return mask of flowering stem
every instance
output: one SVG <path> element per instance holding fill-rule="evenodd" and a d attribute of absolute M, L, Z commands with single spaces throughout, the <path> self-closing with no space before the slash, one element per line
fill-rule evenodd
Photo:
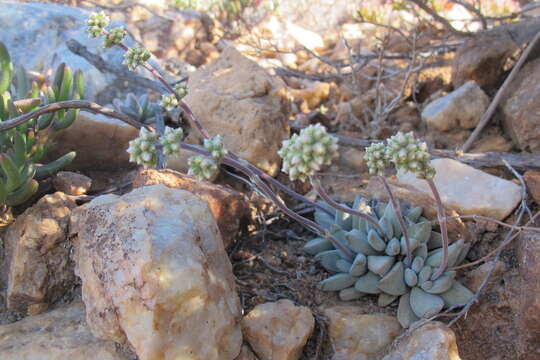
<path fill-rule="evenodd" d="M 318 179 L 312 176 L 310 177 L 310 181 L 313 187 L 321 198 L 331 206 L 340 211 L 342 211 L 365 219 L 373 225 L 382 236 L 386 236 L 384 231 L 376 219 L 366 214 L 348 207 L 340 204 L 333 200 L 324 189 Z"/>
<path fill-rule="evenodd" d="M 447 229 L 447 225 L 445 213 L 441 199 L 438 191 L 434 182 L 432 178 L 427 178 L 425 179 L 429 186 L 434 196 L 437 206 L 437 215 L 441 230 L 442 240 L 442 246 L 443 256 L 442 261 L 438 269 L 432 276 L 432 280 L 435 280 L 441 276 L 446 270 L 448 263 L 448 250 L 449 242 Z"/>
<path fill-rule="evenodd" d="M 405 240 L 406 246 L 406 260 L 409 265 L 412 263 L 412 258 L 410 242 L 406 225 L 404 222 L 400 207 L 397 200 L 394 195 L 387 181 L 383 176 L 379 176 L 379 178 L 382 182 L 389 196 L 389 198 L 397 218 Z"/>

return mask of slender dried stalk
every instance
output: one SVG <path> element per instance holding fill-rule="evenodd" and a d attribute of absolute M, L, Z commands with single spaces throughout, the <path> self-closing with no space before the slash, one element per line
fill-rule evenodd
<path fill-rule="evenodd" d="M 448 252 L 449 242 L 448 235 L 446 218 L 444 208 L 440 196 L 433 179 L 429 178 L 425 179 L 429 186 L 434 196 L 437 206 L 437 215 L 441 230 L 442 240 L 442 246 L 443 256 L 442 261 L 437 271 L 433 274 L 432 279 L 435 280 L 441 276 L 446 270 L 448 265 Z"/>

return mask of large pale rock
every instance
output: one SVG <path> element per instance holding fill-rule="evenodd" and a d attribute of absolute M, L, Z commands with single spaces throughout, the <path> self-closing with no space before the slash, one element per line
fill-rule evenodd
<path fill-rule="evenodd" d="M 506 94 L 508 94 L 501 104 L 503 110 L 505 127 L 515 143 L 523 150 L 534 152 L 540 151 L 540 59 L 536 59 L 523 67 L 520 71 L 507 90 Z"/>
<path fill-rule="evenodd" d="M 132 356 L 119 350 L 113 342 L 98 339 L 93 336 L 85 321 L 84 303 L 76 302 L 70 305 L 40 315 L 28 317 L 12 324 L 0 325 L 0 359 L 25 360 L 86 360 L 90 359 L 103 360 L 132 360 Z"/>
<path fill-rule="evenodd" d="M 102 45 L 102 39 L 90 39 L 86 31 L 86 20 L 89 13 L 77 8 L 47 3 L 22 3 L 18 1 L 0 0 L 0 24 L 2 24 L 2 32 L 0 39 L 7 47 L 16 65 L 24 65 L 27 70 L 39 71 L 47 75 L 61 63 L 65 63 L 73 69 L 79 69 L 83 71 L 85 82 L 85 95 L 87 99 L 105 104 L 111 102 L 115 96 L 126 91 L 125 81 L 116 81 L 116 75 L 108 73 L 102 73 L 83 58 L 71 52 L 67 46 L 67 40 L 75 39 L 91 51 L 103 57 L 107 63 L 122 67 L 123 52 L 120 48 L 104 49 Z M 127 42 L 130 46 L 134 41 L 128 38 Z M 27 17 L 32 13 L 32 21 Z"/>
<path fill-rule="evenodd" d="M 411 335 L 400 341 L 395 351 L 385 356 L 383 360 L 410 360 L 414 359 L 423 360 L 460 360 L 460 358 L 454 332 L 444 324 L 439 322 L 431 322 L 413 331 Z"/>
<path fill-rule="evenodd" d="M 280 159 L 277 153 L 282 141 L 288 137 L 289 132 L 288 121 L 290 102 L 285 94 L 285 86 L 282 81 L 271 76 L 254 62 L 245 57 L 232 47 L 227 47 L 222 53 L 218 60 L 204 68 L 190 75 L 188 86 L 189 93 L 185 100 L 190 106 L 197 117 L 212 136 L 219 134 L 223 136 L 224 143 L 227 148 L 272 175 L 278 174 L 280 165 Z"/>
<path fill-rule="evenodd" d="M 48 159 L 55 159 L 71 151 L 76 151 L 77 155 L 73 162 L 69 165 L 68 169 L 99 170 L 118 170 L 118 168 L 126 168 L 134 165 L 129 163 L 129 155 L 127 151 L 129 141 L 137 137 L 139 130 L 118 120 L 102 115 L 97 115 L 81 112 L 77 120 L 68 128 L 53 135 L 53 138 L 55 146 L 51 148 L 47 156 Z"/>
<path fill-rule="evenodd" d="M 331 339 L 335 349 L 333 360 L 347 360 L 351 359 L 360 360 L 373 360 L 377 359 L 381 352 L 400 334 L 402 330 L 401 326 L 396 318 L 392 316 L 380 314 L 362 314 L 358 307 L 350 306 L 338 306 L 329 308 L 324 311 L 329 320 L 329 331 Z"/>
<path fill-rule="evenodd" d="M 205 201 L 186 191 L 169 188 L 163 185 L 154 185 L 136 189 L 123 196 L 108 195 L 99 197 L 77 209 L 72 218 L 71 231 L 78 236 L 76 250 L 76 272 L 82 280 L 82 292 L 87 311 L 87 320 L 93 334 L 100 338 L 130 344 L 141 360 L 181 359 L 204 360 L 233 360 L 239 353 L 243 341 L 239 324 L 241 308 L 235 291 L 232 267 L 225 252 L 218 228 Z"/>
<path fill-rule="evenodd" d="M 457 128 L 470 129 L 475 127 L 489 104 L 489 98 L 477 84 L 473 81 L 469 81 L 449 94 L 435 100 L 427 105 L 422 112 L 422 119 L 426 122 L 429 127 L 442 131 L 448 131 Z"/>
<path fill-rule="evenodd" d="M 189 191 L 201 199 L 206 201 L 216 221 L 221 233 L 225 248 L 232 246 L 241 222 L 246 219 L 249 210 L 249 206 L 244 200 L 241 194 L 230 188 L 202 181 L 198 181 L 193 177 L 168 169 L 162 170 L 146 169 L 138 172 L 133 183 L 134 188 L 158 184 L 162 184 L 172 188 Z"/>
<path fill-rule="evenodd" d="M 301 306 L 295 306 L 293 302 L 285 299 L 272 303 L 267 303 L 256 306 L 253 310 L 242 319 L 242 327 L 244 335 L 256 354 L 262 360 L 296 360 L 300 358 L 304 347 L 307 341 L 314 329 L 315 321 L 313 316 L 309 308 Z"/>
<path fill-rule="evenodd" d="M 76 280 L 70 254 L 72 247 L 68 234 L 68 227 L 72 210 L 77 206 L 74 199 L 62 193 L 58 192 L 51 195 L 47 195 L 40 199 L 35 205 L 28 209 L 10 225 L 4 237 L 5 258 L 3 278 L 7 277 L 7 288 L 6 295 L 8 308 L 25 314 L 29 307 L 33 305 L 53 303 L 65 294 L 67 290 L 71 288 Z M 47 307 L 40 305 L 41 310 Z"/>
<path fill-rule="evenodd" d="M 501 220 L 508 216 L 521 200 L 521 187 L 513 182 L 494 176 L 452 159 L 436 159 L 431 161 L 432 166 L 437 170 L 434 180 L 444 205 L 449 208 L 454 209 L 461 215 L 483 215 Z M 419 179 L 412 173 L 399 171 L 397 175 L 398 182 L 402 185 L 409 186 L 432 197 L 429 186 L 425 180 Z"/>

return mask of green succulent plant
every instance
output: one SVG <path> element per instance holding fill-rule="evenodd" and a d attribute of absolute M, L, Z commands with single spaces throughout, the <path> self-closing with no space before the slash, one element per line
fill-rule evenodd
<path fill-rule="evenodd" d="M 71 109 L 46 114 L 9 130 L 0 132 L 0 206 L 5 214 L 9 206 L 15 206 L 24 202 L 36 192 L 38 184 L 34 178 L 44 177 L 54 173 L 71 162 L 76 155 L 73 151 L 48 164 L 40 164 L 46 152 L 49 137 L 54 132 L 69 127 L 77 118 L 79 110 Z M 39 86 L 37 81 L 32 81 L 24 67 L 20 66 L 15 70 L 8 51 L 4 44 L 0 43 L 0 121 L 5 121 L 33 110 L 39 106 L 66 100 L 77 100 L 83 98 L 84 94 L 83 76 L 80 70 L 74 73 L 67 65 L 61 64 L 56 70 L 53 82 L 50 87 Z"/>
<path fill-rule="evenodd" d="M 113 106 L 117 111 L 126 115 L 142 123 L 148 124 L 153 122 L 155 118 L 155 113 L 152 107 L 152 103 L 151 103 L 147 94 L 142 95 L 138 98 L 132 93 L 128 93 L 125 100 L 123 101 L 116 99 L 113 102 Z"/>
<path fill-rule="evenodd" d="M 409 263 L 406 257 L 406 246 L 401 229 L 392 206 L 388 203 L 356 197 L 353 208 L 366 213 L 377 219 L 384 233 L 380 233 L 365 219 L 344 213 L 322 203 L 334 216 L 319 210 L 315 211 L 315 219 L 318 224 L 330 231 L 333 236 L 355 253 L 355 259 L 351 262 L 325 238 L 315 238 L 305 244 L 304 248 L 306 252 L 316 257 L 324 268 L 333 275 L 318 283 L 318 289 L 325 291 L 339 291 L 339 297 L 345 301 L 357 299 L 368 294 L 378 295 L 378 305 L 387 306 L 399 299 L 397 317 L 402 326 L 406 328 L 419 319 L 432 317 L 445 308 L 466 304 L 473 296 L 472 292 L 457 281 L 455 271 L 448 271 L 434 281 L 432 276 L 442 261 L 442 242 L 440 233 L 433 231 L 430 222 L 421 216 L 422 208 L 401 206 L 407 227 L 413 256 Z M 449 267 L 455 266 L 464 260 L 470 246 L 461 239 L 449 246 Z"/>

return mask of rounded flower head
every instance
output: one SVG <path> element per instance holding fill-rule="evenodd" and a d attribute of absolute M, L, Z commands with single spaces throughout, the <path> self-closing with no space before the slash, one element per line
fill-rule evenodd
<path fill-rule="evenodd" d="M 283 158 L 283 171 L 289 174 L 291 180 L 298 180 L 305 181 L 309 176 L 313 175 L 324 166 L 330 164 L 332 160 L 337 156 L 338 145 L 337 144 L 337 138 L 328 134 L 325 128 L 319 124 L 311 125 L 302 130 L 298 135 L 296 134 L 288 140 L 283 141 L 282 149 L 277 153 Z"/>
<path fill-rule="evenodd" d="M 134 70 L 138 66 L 143 64 L 150 59 L 151 55 L 148 50 L 142 47 L 134 46 L 136 47 L 129 48 L 124 55 L 124 63 L 130 70 Z"/>
<path fill-rule="evenodd" d="M 156 146 L 157 134 L 150 131 L 145 128 L 141 128 L 139 135 L 139 137 L 129 142 L 129 146 L 127 151 L 130 155 L 130 161 L 142 165 L 146 168 L 151 167 L 155 167 L 157 163 Z"/>
<path fill-rule="evenodd" d="M 88 17 L 87 22 L 87 31 L 89 34 L 89 36 L 95 38 L 101 36 L 104 32 L 105 27 L 108 26 L 110 19 L 103 11 L 99 13 L 93 13 Z"/>
<path fill-rule="evenodd" d="M 432 178 L 435 174 L 435 170 L 430 164 L 430 155 L 428 151 L 426 143 L 415 138 L 412 132 L 406 134 L 400 132 L 388 139 L 387 148 L 387 158 L 395 164 L 396 169 L 413 172 L 418 178 Z"/>
<path fill-rule="evenodd" d="M 227 154 L 228 150 L 224 148 L 222 137 L 218 135 L 213 138 L 204 140 L 204 148 L 210 152 L 212 157 L 217 161 L 219 161 L 223 156 Z"/>
<path fill-rule="evenodd" d="M 178 106 L 179 103 L 178 100 L 174 94 L 164 94 L 166 95 L 162 95 L 161 106 L 165 108 L 166 110 L 171 111 Z"/>
<path fill-rule="evenodd" d="M 161 143 L 163 147 L 163 153 L 168 156 L 174 155 L 178 155 L 181 150 L 181 145 L 180 143 L 183 137 L 183 132 L 182 128 L 178 128 L 174 129 L 169 127 L 165 127 L 164 135 L 160 139 Z"/>
<path fill-rule="evenodd" d="M 125 36 L 126 36 L 127 32 L 123 27 L 113 28 L 108 34 L 105 35 L 104 41 L 104 45 L 103 43 L 104 48 L 110 48 L 115 45 L 121 43 Z"/>
<path fill-rule="evenodd" d="M 200 180 L 212 180 L 217 173 L 218 169 L 216 162 L 211 158 L 200 155 L 192 156 L 188 161 L 189 165 L 189 169 L 188 174 L 194 176 Z"/>
<path fill-rule="evenodd" d="M 188 90 L 187 86 L 181 83 L 175 85 L 174 89 L 177 95 L 181 98 L 185 97 L 187 95 L 188 91 Z"/>
<path fill-rule="evenodd" d="M 365 149 L 365 153 L 364 158 L 368 167 L 370 174 L 375 174 L 379 176 L 383 176 L 386 168 L 388 164 L 387 152 L 384 143 L 380 142 L 378 143 L 374 143 Z"/>

